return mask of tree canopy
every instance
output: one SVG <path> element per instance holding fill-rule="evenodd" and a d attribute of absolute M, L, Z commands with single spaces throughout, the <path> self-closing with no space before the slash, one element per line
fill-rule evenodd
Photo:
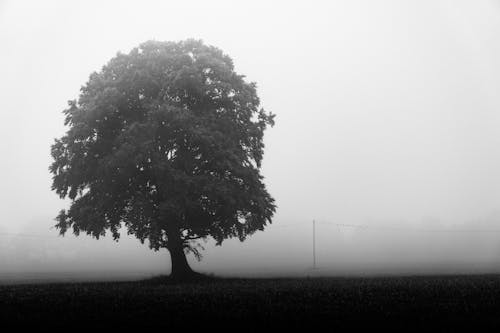
<path fill-rule="evenodd" d="M 117 241 L 122 226 L 143 242 L 147 240 L 152 249 L 168 248 L 171 254 L 174 274 L 174 252 L 192 251 L 197 255 L 196 240 L 211 237 L 220 245 L 226 238 L 237 237 L 241 240 L 270 223 L 276 208 L 274 200 L 267 191 L 260 171 L 264 150 L 263 133 L 268 125 L 274 125 L 274 115 L 261 108 L 255 84 L 235 72 L 232 59 L 217 48 L 196 40 L 187 40 L 178 42 L 147 41 L 126 54 L 119 53 L 97 72 L 93 73 L 82 88 L 78 100 L 69 101 L 69 106 L 64 112 L 68 131 L 52 145 L 51 152 L 53 159 L 50 169 L 53 176 L 52 189 L 63 198 L 70 198 L 70 208 L 59 212 L 56 226 L 63 235 L 70 229 L 77 235 L 84 232 L 97 238 L 110 232 Z"/>

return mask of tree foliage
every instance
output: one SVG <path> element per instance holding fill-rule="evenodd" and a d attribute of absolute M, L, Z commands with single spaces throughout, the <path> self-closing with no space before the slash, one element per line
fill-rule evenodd
<path fill-rule="evenodd" d="M 63 235 L 69 228 L 77 235 L 83 232 L 98 238 L 108 231 L 118 240 L 121 225 L 143 242 L 147 239 L 151 249 L 168 248 L 178 238 L 185 250 L 195 250 L 194 241 L 212 236 L 219 245 L 225 238 L 238 237 L 241 241 L 257 230 L 263 230 L 275 211 L 274 200 L 266 190 L 260 170 L 263 154 L 263 133 L 268 125 L 272 126 L 274 115 L 261 109 L 255 83 L 246 82 L 243 75 L 236 74 L 231 58 L 217 48 L 196 40 L 177 42 L 147 41 L 127 54 L 119 53 L 98 72 L 91 74 L 78 99 L 69 102 L 69 107 L 64 112 L 68 131 L 52 145 L 51 153 L 54 160 L 50 167 L 53 178 L 52 188 L 62 197 L 71 199 L 70 209 L 59 212 L 56 226 Z"/>

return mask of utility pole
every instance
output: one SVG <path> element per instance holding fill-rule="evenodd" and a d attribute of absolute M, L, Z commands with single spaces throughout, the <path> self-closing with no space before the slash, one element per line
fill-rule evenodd
<path fill-rule="evenodd" d="M 312 223 L 313 231 L 313 269 L 316 269 L 316 249 L 315 232 L 315 220 L 313 220 L 313 225 Z"/>

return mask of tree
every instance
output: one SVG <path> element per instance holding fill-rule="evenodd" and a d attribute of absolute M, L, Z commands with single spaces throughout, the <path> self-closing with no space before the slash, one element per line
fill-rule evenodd
<path fill-rule="evenodd" d="M 120 236 L 119 229 L 124 226 L 143 243 L 147 240 L 151 249 L 167 248 L 171 257 L 171 278 L 186 279 L 195 275 L 186 259 L 186 253 L 191 252 L 200 258 L 199 240 L 213 237 L 219 246 L 226 238 L 237 237 L 241 240 L 270 223 L 276 208 L 274 200 L 267 191 L 260 171 L 263 154 L 263 133 L 268 125 L 274 126 L 274 115 L 261 108 L 255 84 L 246 82 L 243 75 L 236 74 L 231 58 L 217 48 L 196 40 L 187 40 L 178 42 L 147 41 L 127 54 L 119 53 L 104 66 L 100 72 L 94 72 L 82 89 L 78 100 L 68 101 L 69 107 L 64 111 L 67 133 L 52 144 L 51 153 L 54 160 L 49 169 L 53 176 L 52 188 L 62 198 L 68 197 L 71 201 L 69 209 L 60 211 L 56 219 L 56 227 L 63 236 L 70 228 L 76 236 L 83 232 L 96 238 L 110 232 L 116 241 Z"/>

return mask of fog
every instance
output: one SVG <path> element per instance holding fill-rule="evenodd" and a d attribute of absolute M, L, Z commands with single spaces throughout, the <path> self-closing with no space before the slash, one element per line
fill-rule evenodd
<path fill-rule="evenodd" d="M 188 257 L 194 270 L 225 276 L 283 276 L 500 272 L 500 43 L 500 4 L 496 1 L 349 1 L 108 1 L 0 1 L 0 157 L 0 279 L 57 278 L 127 278 L 169 273 L 169 257 L 166 251 L 155 252 L 124 233 L 118 244 L 108 237 L 98 240 L 85 236 L 58 236 L 53 221 L 59 210 L 70 205 L 50 190 L 50 145 L 65 132 L 62 112 L 68 100 L 76 98 L 91 72 L 98 70 L 119 51 L 126 52 L 146 40 L 179 40 L 193 37 L 218 47 L 233 58 L 237 72 L 256 82 L 263 108 L 276 114 L 276 125 L 265 132 L 264 180 L 278 207 L 272 225 L 242 242 L 230 239 L 217 247 L 208 239 L 202 262 Z M 316 221 L 316 266 L 313 270 L 312 220 Z"/>

